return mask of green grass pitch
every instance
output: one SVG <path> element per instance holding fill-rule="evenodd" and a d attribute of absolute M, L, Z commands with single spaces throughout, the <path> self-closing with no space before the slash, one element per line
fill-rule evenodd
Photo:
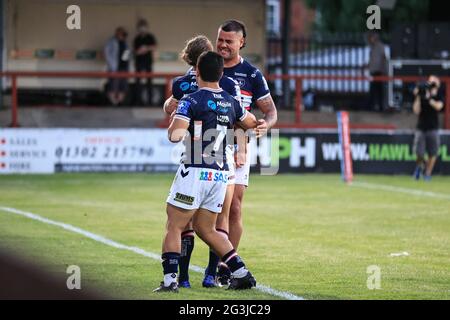
<path fill-rule="evenodd" d="M 341 182 L 339 175 L 292 175 L 262 176 L 252 175 L 243 208 L 245 230 L 239 251 L 259 283 L 309 299 L 450 299 L 450 178 L 436 176 L 431 183 L 414 181 L 408 176 L 356 176 L 354 185 L 348 186 Z M 0 176 L 0 207 L 8 207 L 31 212 L 52 220 L 69 224 L 129 246 L 160 254 L 165 221 L 165 200 L 173 178 L 172 174 L 59 174 L 24 176 Z M 53 274 L 67 277 L 66 271 L 67 265 L 77 265 L 81 268 L 82 288 L 102 290 L 112 297 L 131 299 L 280 299 L 262 291 L 229 292 L 223 288 L 205 289 L 201 287 L 202 274 L 191 272 L 192 289 L 182 289 L 178 295 L 151 293 L 163 278 L 160 262 L 129 251 L 114 248 L 58 227 L 0 210 L 0 249 L 12 251 L 36 263 Z M 197 237 L 191 262 L 196 266 L 206 267 L 209 248 Z M 381 271 L 381 289 L 372 290 L 367 289 L 367 266 L 377 265 Z M 393 257 L 389 254 L 405 251 L 410 255 Z"/>

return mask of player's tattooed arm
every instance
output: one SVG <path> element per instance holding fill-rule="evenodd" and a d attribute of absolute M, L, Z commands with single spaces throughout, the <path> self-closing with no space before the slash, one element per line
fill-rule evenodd
<path fill-rule="evenodd" d="M 256 128 L 256 137 L 260 137 L 266 134 L 269 129 L 273 127 L 276 123 L 278 118 L 277 117 L 277 110 L 274 101 L 270 95 L 262 99 L 256 101 L 257 106 L 265 115 L 263 119 L 258 119 L 258 125 Z"/>
<path fill-rule="evenodd" d="M 178 105 L 178 100 L 171 96 L 171 97 L 167 99 L 164 103 L 163 109 L 166 114 L 171 115 L 176 109 Z"/>
<path fill-rule="evenodd" d="M 251 113 L 247 111 L 246 112 L 245 116 L 242 120 L 237 122 L 237 125 L 245 130 L 250 129 L 256 128 L 257 124 L 257 121 L 254 115 Z"/>

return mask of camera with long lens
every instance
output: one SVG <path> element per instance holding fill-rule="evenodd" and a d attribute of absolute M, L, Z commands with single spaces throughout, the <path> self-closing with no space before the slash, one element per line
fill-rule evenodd
<path fill-rule="evenodd" d="M 437 84 L 433 82 L 421 82 L 417 84 L 418 91 L 417 95 L 421 97 L 421 98 L 425 98 L 426 96 L 427 91 L 432 89 L 433 88 L 437 87 Z"/>

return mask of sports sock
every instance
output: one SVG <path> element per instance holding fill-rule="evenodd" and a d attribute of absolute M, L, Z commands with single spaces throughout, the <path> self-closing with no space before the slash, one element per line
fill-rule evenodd
<path fill-rule="evenodd" d="M 211 249 L 209 255 L 209 260 L 208 265 L 206 270 L 206 274 L 211 276 L 215 277 L 217 273 L 217 268 L 220 260 L 219 256 L 215 254 Z M 216 231 L 222 233 L 228 238 L 228 232 L 222 229 L 217 228 Z"/>
<path fill-rule="evenodd" d="M 209 255 L 209 261 L 208 265 L 206 269 L 206 274 L 211 276 L 215 277 L 217 272 L 217 267 L 220 259 L 210 248 Z"/>
<path fill-rule="evenodd" d="M 182 233 L 181 238 L 182 236 L 181 249 L 181 253 L 179 261 L 179 282 L 185 281 L 189 281 L 189 273 L 188 273 L 191 256 L 194 246 L 194 230 L 189 230 Z"/>
<path fill-rule="evenodd" d="M 164 286 L 169 286 L 172 282 L 176 282 L 176 280 L 178 269 L 180 254 L 175 252 L 167 252 L 162 254 L 162 262 L 164 278 Z"/>
<path fill-rule="evenodd" d="M 239 278 L 243 277 L 247 274 L 248 270 L 245 268 L 245 264 L 239 256 L 234 249 L 232 250 L 222 257 L 222 261 L 227 264 L 231 272 L 234 277 Z"/>

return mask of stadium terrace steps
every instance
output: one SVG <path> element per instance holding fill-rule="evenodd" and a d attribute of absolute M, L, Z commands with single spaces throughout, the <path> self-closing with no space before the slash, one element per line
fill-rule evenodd
<path fill-rule="evenodd" d="M 130 127 L 141 128 L 157 127 L 158 125 L 165 117 L 160 107 L 133 107 L 122 106 L 118 107 L 19 107 L 19 124 L 23 127 L 43 127 L 94 128 L 126 128 Z M 350 118 L 352 123 L 364 124 L 371 124 L 394 125 L 399 129 L 411 129 L 415 128 L 417 117 L 410 112 L 380 113 L 357 111 L 355 112 L 350 112 Z M 307 123 L 336 124 L 336 116 L 334 112 L 326 112 L 308 111 L 302 113 L 302 122 Z M 2 108 L 0 111 L 0 127 L 7 127 L 11 121 L 11 108 Z M 288 123 L 293 123 L 295 117 L 294 112 L 281 110 L 279 112 L 279 122 Z M 261 118 L 261 113 L 256 111 L 257 116 Z"/>

